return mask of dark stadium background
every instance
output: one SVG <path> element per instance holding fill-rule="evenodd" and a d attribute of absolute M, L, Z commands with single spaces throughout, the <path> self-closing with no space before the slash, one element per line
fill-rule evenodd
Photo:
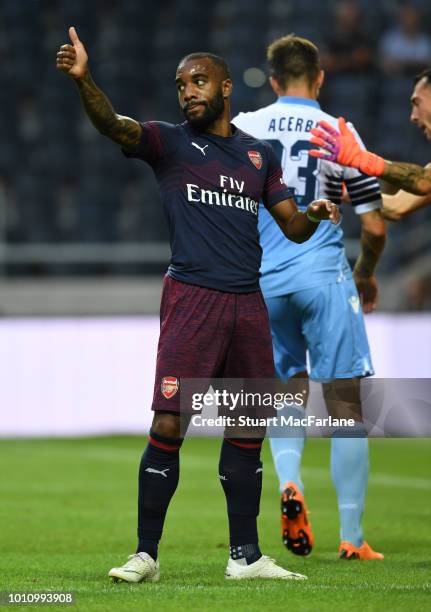
<path fill-rule="evenodd" d="M 107 93 L 118 112 L 145 120 L 181 121 L 173 80 L 178 58 L 191 51 L 207 49 L 225 56 L 231 68 L 235 85 L 232 102 L 233 114 L 269 103 L 274 99 L 265 77 L 265 48 L 269 41 L 290 31 L 310 38 L 320 46 L 328 77 L 321 96 L 322 105 L 333 115 L 343 114 L 354 122 L 369 147 L 385 157 L 424 164 L 430 160 L 430 147 L 419 130 L 409 123 L 409 102 L 413 76 L 422 66 L 401 63 L 388 67 L 381 49 L 383 37 L 399 23 L 401 2 L 383 0 L 361 0 L 356 3 L 309 0 L 236 1 L 220 0 L 208 3 L 186 0 L 66 1 L 56 0 L 0 0 L 0 273 L 2 292 L 8 294 L 8 281 L 98 277 L 102 279 L 138 278 L 142 284 L 149 273 L 159 279 L 166 266 L 168 254 L 166 228 L 152 171 L 140 162 L 126 162 L 118 149 L 94 130 L 81 109 L 73 84 L 54 68 L 57 47 L 68 40 L 68 26 L 74 24 L 88 50 L 94 79 Z M 430 307 L 430 207 L 399 224 L 390 224 L 390 238 L 379 272 L 382 289 L 382 309 L 425 310 Z M 343 44 L 360 57 L 343 67 L 334 64 L 334 41 L 337 37 L 337 12 L 344 3 L 359 6 L 357 17 L 342 16 Z M 431 4 L 424 0 L 406 3 L 418 11 L 418 33 L 431 39 Z M 358 225 L 346 206 L 345 228 L 350 259 L 357 253 Z M 2 312 L 15 314 L 6 296 Z M 128 310 L 140 313 L 139 303 L 128 302 Z M 158 300 L 152 300 L 149 310 L 156 312 Z M 20 308 L 31 314 L 31 302 Z M 351 32 L 347 31 L 349 19 L 354 22 Z"/>

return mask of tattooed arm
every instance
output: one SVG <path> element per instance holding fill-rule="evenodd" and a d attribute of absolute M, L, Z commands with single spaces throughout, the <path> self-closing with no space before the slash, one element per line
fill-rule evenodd
<path fill-rule="evenodd" d="M 422 167 L 414 164 L 400 162 L 396 162 L 385 160 L 384 169 L 381 178 L 403 190 L 418 195 L 426 195 L 431 193 L 431 166 Z"/>
<path fill-rule="evenodd" d="M 384 247 L 386 236 L 385 222 L 381 214 L 380 210 L 374 210 L 361 215 L 362 228 L 361 239 L 361 252 L 354 267 L 353 274 L 361 300 L 364 312 L 367 313 L 371 312 L 377 307 L 378 293 L 377 283 L 374 272 Z"/>
<path fill-rule="evenodd" d="M 108 137 L 126 149 L 133 148 L 139 143 L 142 129 L 138 122 L 130 118 L 116 114 L 110 102 L 100 89 L 96 86 L 88 70 L 81 78 L 76 79 L 76 83 L 86 112 L 93 124 L 100 133 Z"/>
<path fill-rule="evenodd" d="M 126 149 L 132 149 L 139 143 L 142 129 L 138 122 L 130 118 L 117 114 L 108 99 L 95 84 L 88 70 L 88 57 L 84 47 L 77 35 L 75 28 L 71 27 L 69 33 L 72 45 L 67 44 L 62 46 L 57 54 L 57 68 L 73 77 L 77 85 L 83 105 L 92 123 L 100 133 L 108 137 Z"/>
<path fill-rule="evenodd" d="M 394 195 L 386 190 L 387 183 L 385 183 L 385 189 L 381 188 L 384 192 L 382 196 L 383 200 L 383 206 L 382 213 L 385 219 L 393 221 L 398 221 L 411 214 L 415 211 L 431 204 L 431 191 L 426 195 L 419 196 L 409 193 L 404 190 L 398 190 Z M 431 172 L 431 162 L 424 168 Z"/>

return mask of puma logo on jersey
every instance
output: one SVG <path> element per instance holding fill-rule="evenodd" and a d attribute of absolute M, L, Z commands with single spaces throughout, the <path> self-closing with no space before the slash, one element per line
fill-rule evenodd
<path fill-rule="evenodd" d="M 357 314 L 359 313 L 360 305 L 360 301 L 358 297 L 356 296 L 351 296 L 348 300 L 355 314 Z"/>
<path fill-rule="evenodd" d="M 196 143 L 192 141 L 191 144 L 202 152 L 204 156 L 206 155 L 205 150 L 209 145 L 205 145 L 204 147 L 201 147 Z"/>
<path fill-rule="evenodd" d="M 170 468 L 166 468 L 162 470 L 158 470 L 150 467 L 147 467 L 145 471 L 150 473 L 159 474 L 166 478 L 168 477 L 166 473 L 165 472 L 169 471 Z"/>

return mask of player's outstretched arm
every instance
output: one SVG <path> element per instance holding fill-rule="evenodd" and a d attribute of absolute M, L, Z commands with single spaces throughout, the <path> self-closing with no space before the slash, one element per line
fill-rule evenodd
<path fill-rule="evenodd" d="M 403 162 L 395 162 L 386 160 L 375 154 L 362 149 L 360 145 L 356 140 L 354 135 L 348 128 L 344 119 L 339 118 L 339 132 L 325 121 L 319 122 L 318 127 L 311 130 L 312 135 L 311 142 L 318 146 L 321 150 L 310 150 L 309 155 L 358 169 L 368 175 L 380 177 L 399 188 L 417 195 L 426 195 L 431 193 L 431 168 L 416 165 Z"/>
<path fill-rule="evenodd" d="M 362 225 L 361 240 L 361 251 L 354 267 L 353 274 L 364 312 L 369 313 L 375 310 L 378 300 L 378 286 L 374 273 L 384 247 L 386 238 L 386 232 L 385 223 L 380 210 L 375 210 L 362 214 L 360 217 Z"/>
<path fill-rule="evenodd" d="M 297 243 L 302 243 L 309 239 L 314 233 L 322 220 L 328 220 L 335 224 L 339 222 L 340 218 L 339 210 L 337 206 L 328 200 L 324 199 L 315 200 L 308 206 L 306 212 L 300 212 L 297 207 L 294 199 L 287 199 L 277 204 L 270 209 L 271 214 L 287 238 Z"/>
<path fill-rule="evenodd" d="M 57 54 L 57 69 L 69 75 L 74 79 L 79 91 L 81 99 L 88 116 L 98 131 L 111 139 L 126 149 L 135 147 L 139 143 L 142 129 L 138 122 L 130 118 L 117 114 L 105 94 L 95 85 L 88 68 L 88 56 L 84 46 L 78 37 L 75 28 L 71 27 L 68 32 L 72 44 L 66 44 L 61 46 Z"/>
<path fill-rule="evenodd" d="M 418 165 L 401 162 L 396 162 L 384 160 L 384 170 L 380 176 L 388 182 L 393 184 L 399 188 L 416 195 L 427 195 L 431 194 L 431 167 L 422 167 Z"/>

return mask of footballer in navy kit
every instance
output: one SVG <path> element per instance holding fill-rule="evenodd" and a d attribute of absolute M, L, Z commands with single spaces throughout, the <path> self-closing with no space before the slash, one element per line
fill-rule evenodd
<path fill-rule="evenodd" d="M 187 122 L 178 126 L 161 122 L 141 123 L 142 135 L 139 144 L 125 154 L 147 161 L 153 168 L 159 182 L 162 199 L 169 222 L 172 256 L 167 275 L 176 280 L 226 292 L 245 293 L 259 290 L 259 272 L 261 253 L 257 223 L 259 202 L 262 198 L 268 210 L 283 200 L 292 198 L 293 192 L 284 185 L 279 164 L 271 147 L 234 127 L 232 135 L 223 137 L 215 134 L 203 134 Z"/>
<path fill-rule="evenodd" d="M 259 287 L 260 248 L 257 224 L 259 200 L 269 210 L 286 237 L 296 242 L 303 242 L 313 235 L 321 220 L 339 221 L 338 208 L 328 200 L 316 200 L 303 212 L 299 212 L 290 190 L 283 182 L 281 169 L 270 146 L 242 132 L 231 124 L 229 102 L 232 84 L 227 66 L 223 59 L 208 53 L 192 53 L 181 60 L 176 75 L 179 102 L 186 119 L 180 126 L 155 121 L 142 123 L 115 113 L 108 99 L 95 85 L 88 70 L 86 52 L 73 27 L 69 29 L 71 44 L 62 45 L 57 55 L 57 68 L 74 78 L 87 114 L 97 129 L 120 145 L 127 156 L 140 158 L 151 165 L 157 177 L 169 226 L 172 258 L 165 280 L 160 313 L 161 324 L 153 402 L 154 416 L 147 447 L 142 457 L 139 471 L 138 548 L 123 566 L 111 569 L 110 578 L 130 582 L 159 580 L 158 544 L 162 533 L 166 512 L 179 480 L 180 423 L 179 386 L 181 378 L 274 378 L 274 367 L 267 312 Z M 226 572 L 227 579 L 260 578 L 304 579 L 302 575 L 287 571 L 259 551 L 257 530 L 262 474 L 260 455 L 262 439 L 236 440 L 227 433 L 222 445 L 219 468 L 221 482 L 226 496 L 230 535 L 230 556 Z"/>

